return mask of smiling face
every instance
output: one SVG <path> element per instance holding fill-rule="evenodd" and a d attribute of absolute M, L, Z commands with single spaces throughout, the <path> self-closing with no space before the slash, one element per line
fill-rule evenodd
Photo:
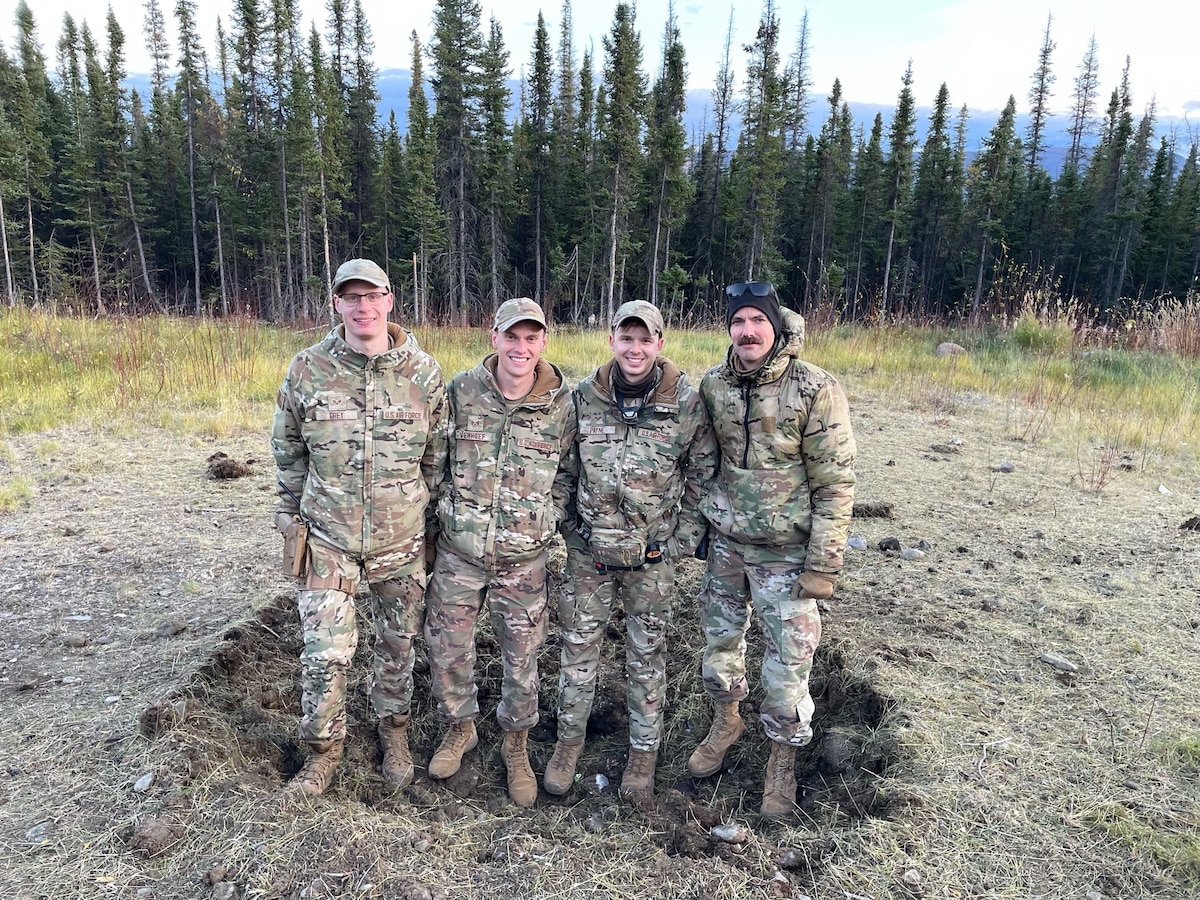
<path fill-rule="evenodd" d="M 394 303 L 393 295 L 387 287 L 382 288 L 365 281 L 351 280 L 341 286 L 335 298 L 335 308 L 342 317 L 345 328 L 346 342 L 362 352 L 375 353 L 387 348 L 387 320 Z"/>
<path fill-rule="evenodd" d="M 644 380 L 651 372 L 664 346 L 664 338 L 650 331 L 644 323 L 636 319 L 628 319 L 610 334 L 609 342 L 614 358 L 624 377 L 628 381 L 635 384 Z"/>
<path fill-rule="evenodd" d="M 770 320 L 761 310 L 751 306 L 745 306 L 736 311 L 730 321 L 730 335 L 734 351 L 742 368 L 748 371 L 756 368 L 764 361 L 774 345 L 776 336 Z"/>
<path fill-rule="evenodd" d="M 527 391 L 532 384 L 535 368 L 547 343 L 547 334 L 545 329 L 535 322 L 524 320 L 515 323 L 503 332 L 492 331 L 492 346 L 497 350 L 497 378 L 506 393 L 509 386 L 524 386 Z"/>

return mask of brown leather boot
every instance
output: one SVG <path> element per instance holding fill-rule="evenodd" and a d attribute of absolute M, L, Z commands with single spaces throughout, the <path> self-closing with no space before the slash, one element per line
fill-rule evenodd
<path fill-rule="evenodd" d="M 788 745 L 772 742 L 764 780 L 764 792 L 760 813 L 764 818 L 779 819 L 791 816 L 796 810 L 796 797 L 797 783 L 795 775 L 795 761 L 796 747 Z"/>
<path fill-rule="evenodd" d="M 620 794 L 625 797 L 653 795 L 653 790 L 657 756 L 657 750 L 642 751 L 631 748 L 620 786 Z"/>
<path fill-rule="evenodd" d="M 715 704 L 713 721 L 709 733 L 688 759 L 688 770 L 693 776 L 702 777 L 712 775 L 721 769 L 727 751 L 740 737 L 745 732 L 745 726 L 739 712 L 739 701 Z"/>
<path fill-rule="evenodd" d="M 294 789 L 311 796 L 321 795 L 328 787 L 343 753 L 343 740 L 338 740 L 308 742 L 311 750 L 302 767 L 291 783 Z"/>
<path fill-rule="evenodd" d="M 408 786 L 412 781 L 414 776 L 414 768 L 409 748 L 407 731 L 409 723 L 409 715 L 391 714 L 380 719 L 378 727 L 380 742 L 384 752 L 382 771 L 383 777 L 398 787 Z"/>
<path fill-rule="evenodd" d="M 437 779 L 445 779 L 455 774 L 460 768 L 463 756 L 478 745 L 478 736 L 474 720 L 464 720 L 453 723 L 442 740 L 430 762 L 428 769 L 429 777 Z"/>
<path fill-rule="evenodd" d="M 556 742 L 554 751 L 544 773 L 543 786 L 547 792 L 558 796 L 564 795 L 573 785 L 578 761 L 586 740 L 582 737 L 571 741 L 560 739 Z"/>
<path fill-rule="evenodd" d="M 501 752 L 507 771 L 508 792 L 514 803 L 522 807 L 530 807 L 535 803 L 537 796 L 537 782 L 529 761 L 526 743 L 529 730 L 505 732 Z"/>

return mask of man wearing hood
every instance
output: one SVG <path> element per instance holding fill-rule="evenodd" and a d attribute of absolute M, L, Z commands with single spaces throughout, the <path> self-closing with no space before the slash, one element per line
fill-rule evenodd
<path fill-rule="evenodd" d="M 374 667 L 370 693 L 384 755 L 382 768 L 385 778 L 402 787 L 414 778 L 407 737 L 412 692 L 413 642 L 422 625 L 426 543 L 436 526 L 430 505 L 441 481 L 447 454 L 448 403 L 439 363 L 419 348 L 413 336 L 387 318 L 395 303 L 386 273 L 371 260 L 353 259 L 339 266 L 332 285 L 334 304 L 343 321 L 319 343 L 298 353 L 291 361 L 277 399 L 271 444 L 278 471 L 277 523 L 297 564 L 290 571 L 304 579 L 297 600 L 305 646 L 301 654 L 302 717 L 298 736 L 312 751 L 292 783 L 302 792 L 316 796 L 328 787 L 342 754 L 346 725 L 346 684 L 358 639 L 354 599 L 361 580 L 369 585 L 375 632 Z"/>
<path fill-rule="evenodd" d="M 436 560 L 428 593 L 425 629 L 433 690 L 441 717 L 451 725 L 429 764 L 429 776 L 444 780 L 459 770 L 463 756 L 479 743 L 475 722 L 479 712 L 475 679 L 475 626 L 485 596 L 503 662 L 503 680 L 497 718 L 504 734 L 501 750 L 511 799 L 522 808 L 534 804 L 538 786 L 528 757 L 527 735 L 538 720 L 538 652 L 547 634 L 548 606 L 546 567 L 549 543 L 564 520 L 573 484 L 562 460 L 575 439 L 575 416 L 562 370 L 542 358 L 547 342 L 547 324 L 541 307 L 529 298 L 517 298 L 504 302 L 496 312 L 491 338 L 495 352 L 450 381 L 449 391 L 454 443 L 438 510 L 441 527 Z"/>
<path fill-rule="evenodd" d="M 745 636 L 752 606 L 757 611 L 766 644 L 761 675 L 765 696 L 758 713 L 771 746 L 760 813 L 769 818 L 784 818 L 795 811 L 795 749 L 811 741 L 813 707 L 808 682 L 822 627 L 817 604 L 831 597 L 842 563 L 853 506 L 855 446 L 844 389 L 829 373 L 800 359 L 805 322 L 798 313 L 781 309 L 773 286 L 765 281 L 729 285 L 726 321 L 732 343 L 724 363 L 707 372 L 699 390 L 713 422 L 720 451 L 719 476 L 701 507 L 711 526 L 711 542 L 699 602 L 706 643 L 702 665 L 703 686 L 716 707 L 710 732 L 688 760 L 689 773 L 700 778 L 721 771 L 727 750 L 745 731 L 738 704 L 749 692 L 745 662 Z"/>
<path fill-rule="evenodd" d="M 584 742 L 600 664 L 600 643 L 614 603 L 623 604 L 626 630 L 626 674 L 630 750 L 620 789 L 630 799 L 652 794 L 666 695 L 665 635 L 671 622 L 675 562 L 680 556 L 693 554 L 706 529 L 698 503 L 713 475 L 716 453 L 711 427 L 698 393 L 670 360 L 660 355 L 664 345 L 664 321 L 658 309 L 645 301 L 630 301 L 616 311 L 609 340 L 613 358 L 582 380 L 573 392 L 579 427 L 572 462 L 577 471 L 576 520 L 567 532 L 567 581 L 559 601 L 559 622 L 562 632 L 558 711 L 558 738 L 542 782 L 549 794 L 562 795 L 571 787 Z"/>

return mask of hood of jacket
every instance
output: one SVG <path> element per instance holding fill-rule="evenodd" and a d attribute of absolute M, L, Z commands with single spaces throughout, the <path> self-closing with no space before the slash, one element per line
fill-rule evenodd
<path fill-rule="evenodd" d="M 682 388 L 686 383 L 686 378 L 679 368 L 668 358 L 660 357 L 654 363 L 659 372 L 659 379 L 650 402 L 655 405 L 668 405 L 677 406 Z M 616 364 L 616 359 L 610 359 L 596 369 L 592 384 L 596 393 L 606 401 L 613 400 L 612 379 L 612 372 Z"/>
<path fill-rule="evenodd" d="M 549 404 L 564 387 L 566 383 L 562 372 L 557 366 L 540 357 L 534 369 L 534 382 L 528 394 L 519 401 L 512 401 L 524 406 L 543 406 Z M 492 353 L 484 357 L 479 365 L 483 377 L 496 392 L 498 396 L 503 397 L 496 376 L 498 364 L 498 354 Z"/>
<path fill-rule="evenodd" d="M 733 345 L 728 348 L 724 365 L 727 377 L 734 382 L 749 382 L 753 384 L 769 383 L 779 378 L 793 359 L 799 359 L 803 348 L 805 336 L 805 320 L 800 313 L 785 308 L 782 310 L 784 331 L 778 336 L 770 354 L 761 366 L 752 372 L 746 373 L 738 370 Z"/>
<path fill-rule="evenodd" d="M 395 323 L 389 321 L 387 328 L 390 344 L 389 349 L 375 357 L 368 356 L 350 345 L 345 341 L 345 327 L 341 323 L 332 330 L 323 342 L 330 355 L 341 360 L 358 369 L 364 369 L 374 359 L 376 365 L 385 368 L 397 365 L 408 355 L 421 349 L 414 335 Z"/>

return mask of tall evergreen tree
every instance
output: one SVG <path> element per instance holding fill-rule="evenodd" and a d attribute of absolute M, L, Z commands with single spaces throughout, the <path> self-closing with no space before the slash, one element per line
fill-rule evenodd
<path fill-rule="evenodd" d="M 888 211 L 885 215 L 887 238 L 881 298 L 883 309 L 890 310 L 892 271 L 897 262 L 903 266 L 904 282 L 900 292 L 903 298 L 907 293 L 908 243 L 911 221 L 909 208 L 911 193 L 915 145 L 915 102 L 911 88 L 913 77 L 911 60 L 902 79 L 902 87 L 889 131 L 889 150 L 885 165 L 888 188 Z"/>
<path fill-rule="evenodd" d="M 478 297 L 475 285 L 478 276 L 474 226 L 479 214 L 472 178 L 477 160 L 479 139 L 480 65 L 483 43 L 480 27 L 480 7 L 477 0 L 438 0 L 434 12 L 433 65 L 432 85 L 435 103 L 434 122 L 438 153 L 435 174 L 440 202 L 446 218 L 449 314 L 452 321 L 467 324 L 470 311 Z"/>
<path fill-rule="evenodd" d="M 628 254 L 635 248 L 629 221 L 630 199 L 638 178 L 641 161 L 638 140 L 642 130 L 645 96 L 645 77 L 641 70 L 642 53 L 639 35 L 635 29 L 634 10 L 629 4 L 620 1 L 616 8 L 610 32 L 604 37 L 605 61 L 601 91 L 604 97 L 604 108 L 598 112 L 599 160 L 607 174 L 606 221 L 607 277 L 603 300 L 608 318 L 612 316 L 624 293 L 624 272 Z"/>

